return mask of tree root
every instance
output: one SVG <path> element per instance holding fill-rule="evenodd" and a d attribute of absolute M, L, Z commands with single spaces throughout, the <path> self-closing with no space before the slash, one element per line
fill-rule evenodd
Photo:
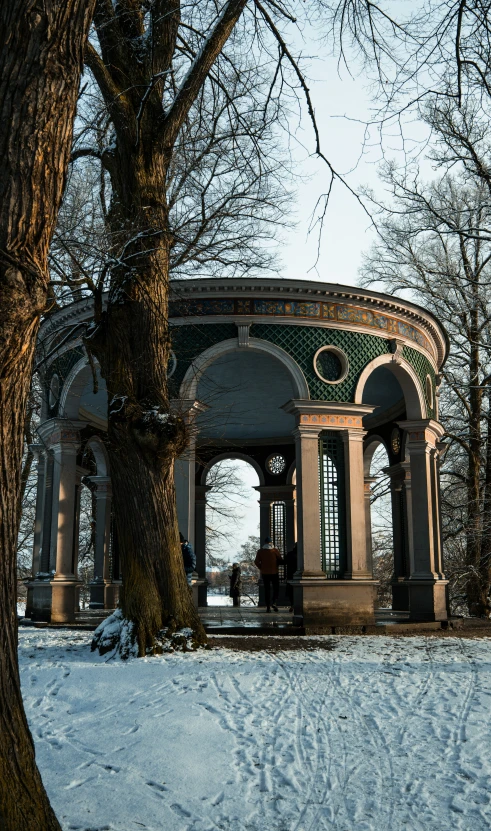
<path fill-rule="evenodd" d="M 117 609 L 114 613 L 104 620 L 97 628 L 94 633 L 91 645 L 91 651 L 98 651 L 101 656 L 111 653 L 110 658 L 118 658 L 123 661 L 133 658 L 177 652 L 186 652 L 195 651 L 200 648 L 210 648 L 207 644 L 203 644 L 198 635 L 190 628 L 185 628 L 175 631 L 165 628 L 159 631 L 155 636 L 151 645 L 146 647 L 143 653 L 139 647 L 137 635 L 137 625 L 133 622 L 124 618 L 121 609 Z"/>

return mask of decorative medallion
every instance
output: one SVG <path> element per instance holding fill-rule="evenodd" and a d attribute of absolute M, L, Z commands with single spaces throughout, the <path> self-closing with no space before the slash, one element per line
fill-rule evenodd
<path fill-rule="evenodd" d="M 398 428 L 393 428 L 391 435 L 391 444 L 392 452 L 396 455 L 400 454 L 401 444 L 401 436 L 400 432 Z"/>
<path fill-rule="evenodd" d="M 278 475 L 282 473 L 285 469 L 286 465 L 286 461 L 284 456 L 280 454 L 273 454 L 267 459 L 266 463 L 266 467 L 269 472 L 274 475 Z"/>

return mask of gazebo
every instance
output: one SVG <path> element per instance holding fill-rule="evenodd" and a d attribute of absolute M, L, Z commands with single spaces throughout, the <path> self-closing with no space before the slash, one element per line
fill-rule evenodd
<path fill-rule="evenodd" d="M 447 618 L 447 584 L 443 571 L 440 519 L 439 466 L 443 429 L 438 420 L 438 388 L 448 346 L 444 329 L 432 315 L 415 304 L 367 290 L 318 282 L 276 279 L 173 280 L 169 317 L 172 331 L 172 352 L 168 373 L 172 399 L 193 425 L 189 449 L 176 463 L 176 489 L 180 528 L 196 549 L 200 605 L 206 605 L 206 508 L 208 471 L 220 458 L 244 459 L 254 467 L 258 477 L 260 534 L 270 535 L 284 553 L 297 542 L 298 562 L 293 581 L 295 618 L 309 628 L 373 623 L 376 582 L 373 577 L 370 511 L 370 464 L 375 449 L 382 443 L 388 454 L 392 512 L 394 565 L 392 586 L 393 608 L 406 613 L 410 620 L 438 621 Z M 78 606 L 78 508 L 81 480 L 90 484 L 95 500 L 95 563 L 90 606 L 102 609 L 115 608 L 120 584 L 117 535 L 111 512 L 111 477 L 104 441 L 107 424 L 107 397 L 102 377 L 96 395 L 80 335 L 93 314 L 90 299 L 82 299 L 52 314 L 41 327 L 38 353 L 44 396 L 37 453 L 38 487 L 32 577 L 28 587 L 28 617 L 62 622 L 74 619 Z"/>

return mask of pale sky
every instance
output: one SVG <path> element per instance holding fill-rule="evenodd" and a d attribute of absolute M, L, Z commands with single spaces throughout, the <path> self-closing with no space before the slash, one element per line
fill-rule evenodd
<path fill-rule="evenodd" d="M 307 235 L 310 219 L 318 197 L 328 189 L 329 175 L 324 163 L 298 150 L 299 168 L 302 174 L 311 178 L 301 186 L 294 207 L 298 224 L 295 230 L 289 232 L 281 253 L 284 264 L 282 274 L 285 278 L 315 280 L 352 285 L 358 284 L 362 253 L 368 249 L 376 237 L 369 218 L 352 194 L 338 181 L 334 187 L 325 221 L 317 265 L 317 234 Z M 365 184 L 377 191 L 378 196 L 384 192 L 377 174 L 377 166 L 381 159 L 381 151 L 374 134 L 371 149 L 362 154 L 362 144 L 365 125 L 353 119 L 367 120 L 371 105 L 369 93 L 361 78 L 350 78 L 345 68 L 339 78 L 336 60 L 331 58 L 313 65 L 311 73 L 316 79 L 309 85 L 321 134 L 322 150 L 339 173 L 346 174 L 350 185 L 354 190 Z M 242 473 L 244 483 L 250 486 L 250 496 L 237 511 L 243 518 L 237 518 L 229 550 L 231 561 L 249 535 L 258 533 L 259 515 L 258 496 L 252 487 L 258 483 L 256 473 L 246 462 L 233 462 Z M 306 146 L 313 150 L 315 145 L 312 130 L 308 129 L 308 121 L 304 119 L 305 130 L 299 135 Z M 390 156 L 397 157 L 400 152 L 400 141 L 395 135 L 384 147 Z M 412 123 L 407 130 L 420 140 L 424 134 L 424 127 Z M 431 167 L 427 165 L 427 175 L 431 177 Z"/>

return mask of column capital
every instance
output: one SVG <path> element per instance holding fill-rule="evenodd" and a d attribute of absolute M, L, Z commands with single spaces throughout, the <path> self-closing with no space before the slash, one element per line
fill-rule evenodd
<path fill-rule="evenodd" d="M 29 452 L 30 451 L 36 460 L 40 459 L 45 451 L 45 445 L 41 443 L 32 443 L 28 445 Z"/>
<path fill-rule="evenodd" d="M 45 422 L 38 426 L 37 431 L 46 449 L 54 447 L 58 445 L 65 447 L 74 446 L 78 447 L 80 444 L 80 431 L 86 426 L 86 422 L 70 419 L 62 419 L 54 418 Z"/>
<path fill-rule="evenodd" d="M 376 406 L 368 405 L 361 405 L 349 403 L 292 399 L 280 408 L 286 412 L 295 416 L 298 428 L 310 427 L 320 430 L 363 430 L 363 418 L 373 412 Z"/>
<path fill-rule="evenodd" d="M 440 423 L 432 419 L 421 419 L 419 420 L 408 420 L 396 422 L 400 428 L 406 431 L 408 435 L 408 440 L 409 446 L 421 443 L 425 443 L 435 447 L 445 433 L 445 430 Z"/>
<path fill-rule="evenodd" d="M 195 485 L 195 502 L 199 502 L 206 503 L 207 499 L 206 498 L 209 491 L 213 490 L 212 486 L 204 485 Z"/>
<path fill-rule="evenodd" d="M 110 477 L 103 475 L 91 475 L 84 478 L 93 486 L 96 498 L 104 498 L 112 496 L 111 479 Z"/>
<path fill-rule="evenodd" d="M 274 485 L 270 486 L 254 486 L 254 488 L 260 495 L 260 501 L 266 501 L 269 503 L 275 501 L 285 501 L 293 498 L 296 486 L 294 485 Z"/>

